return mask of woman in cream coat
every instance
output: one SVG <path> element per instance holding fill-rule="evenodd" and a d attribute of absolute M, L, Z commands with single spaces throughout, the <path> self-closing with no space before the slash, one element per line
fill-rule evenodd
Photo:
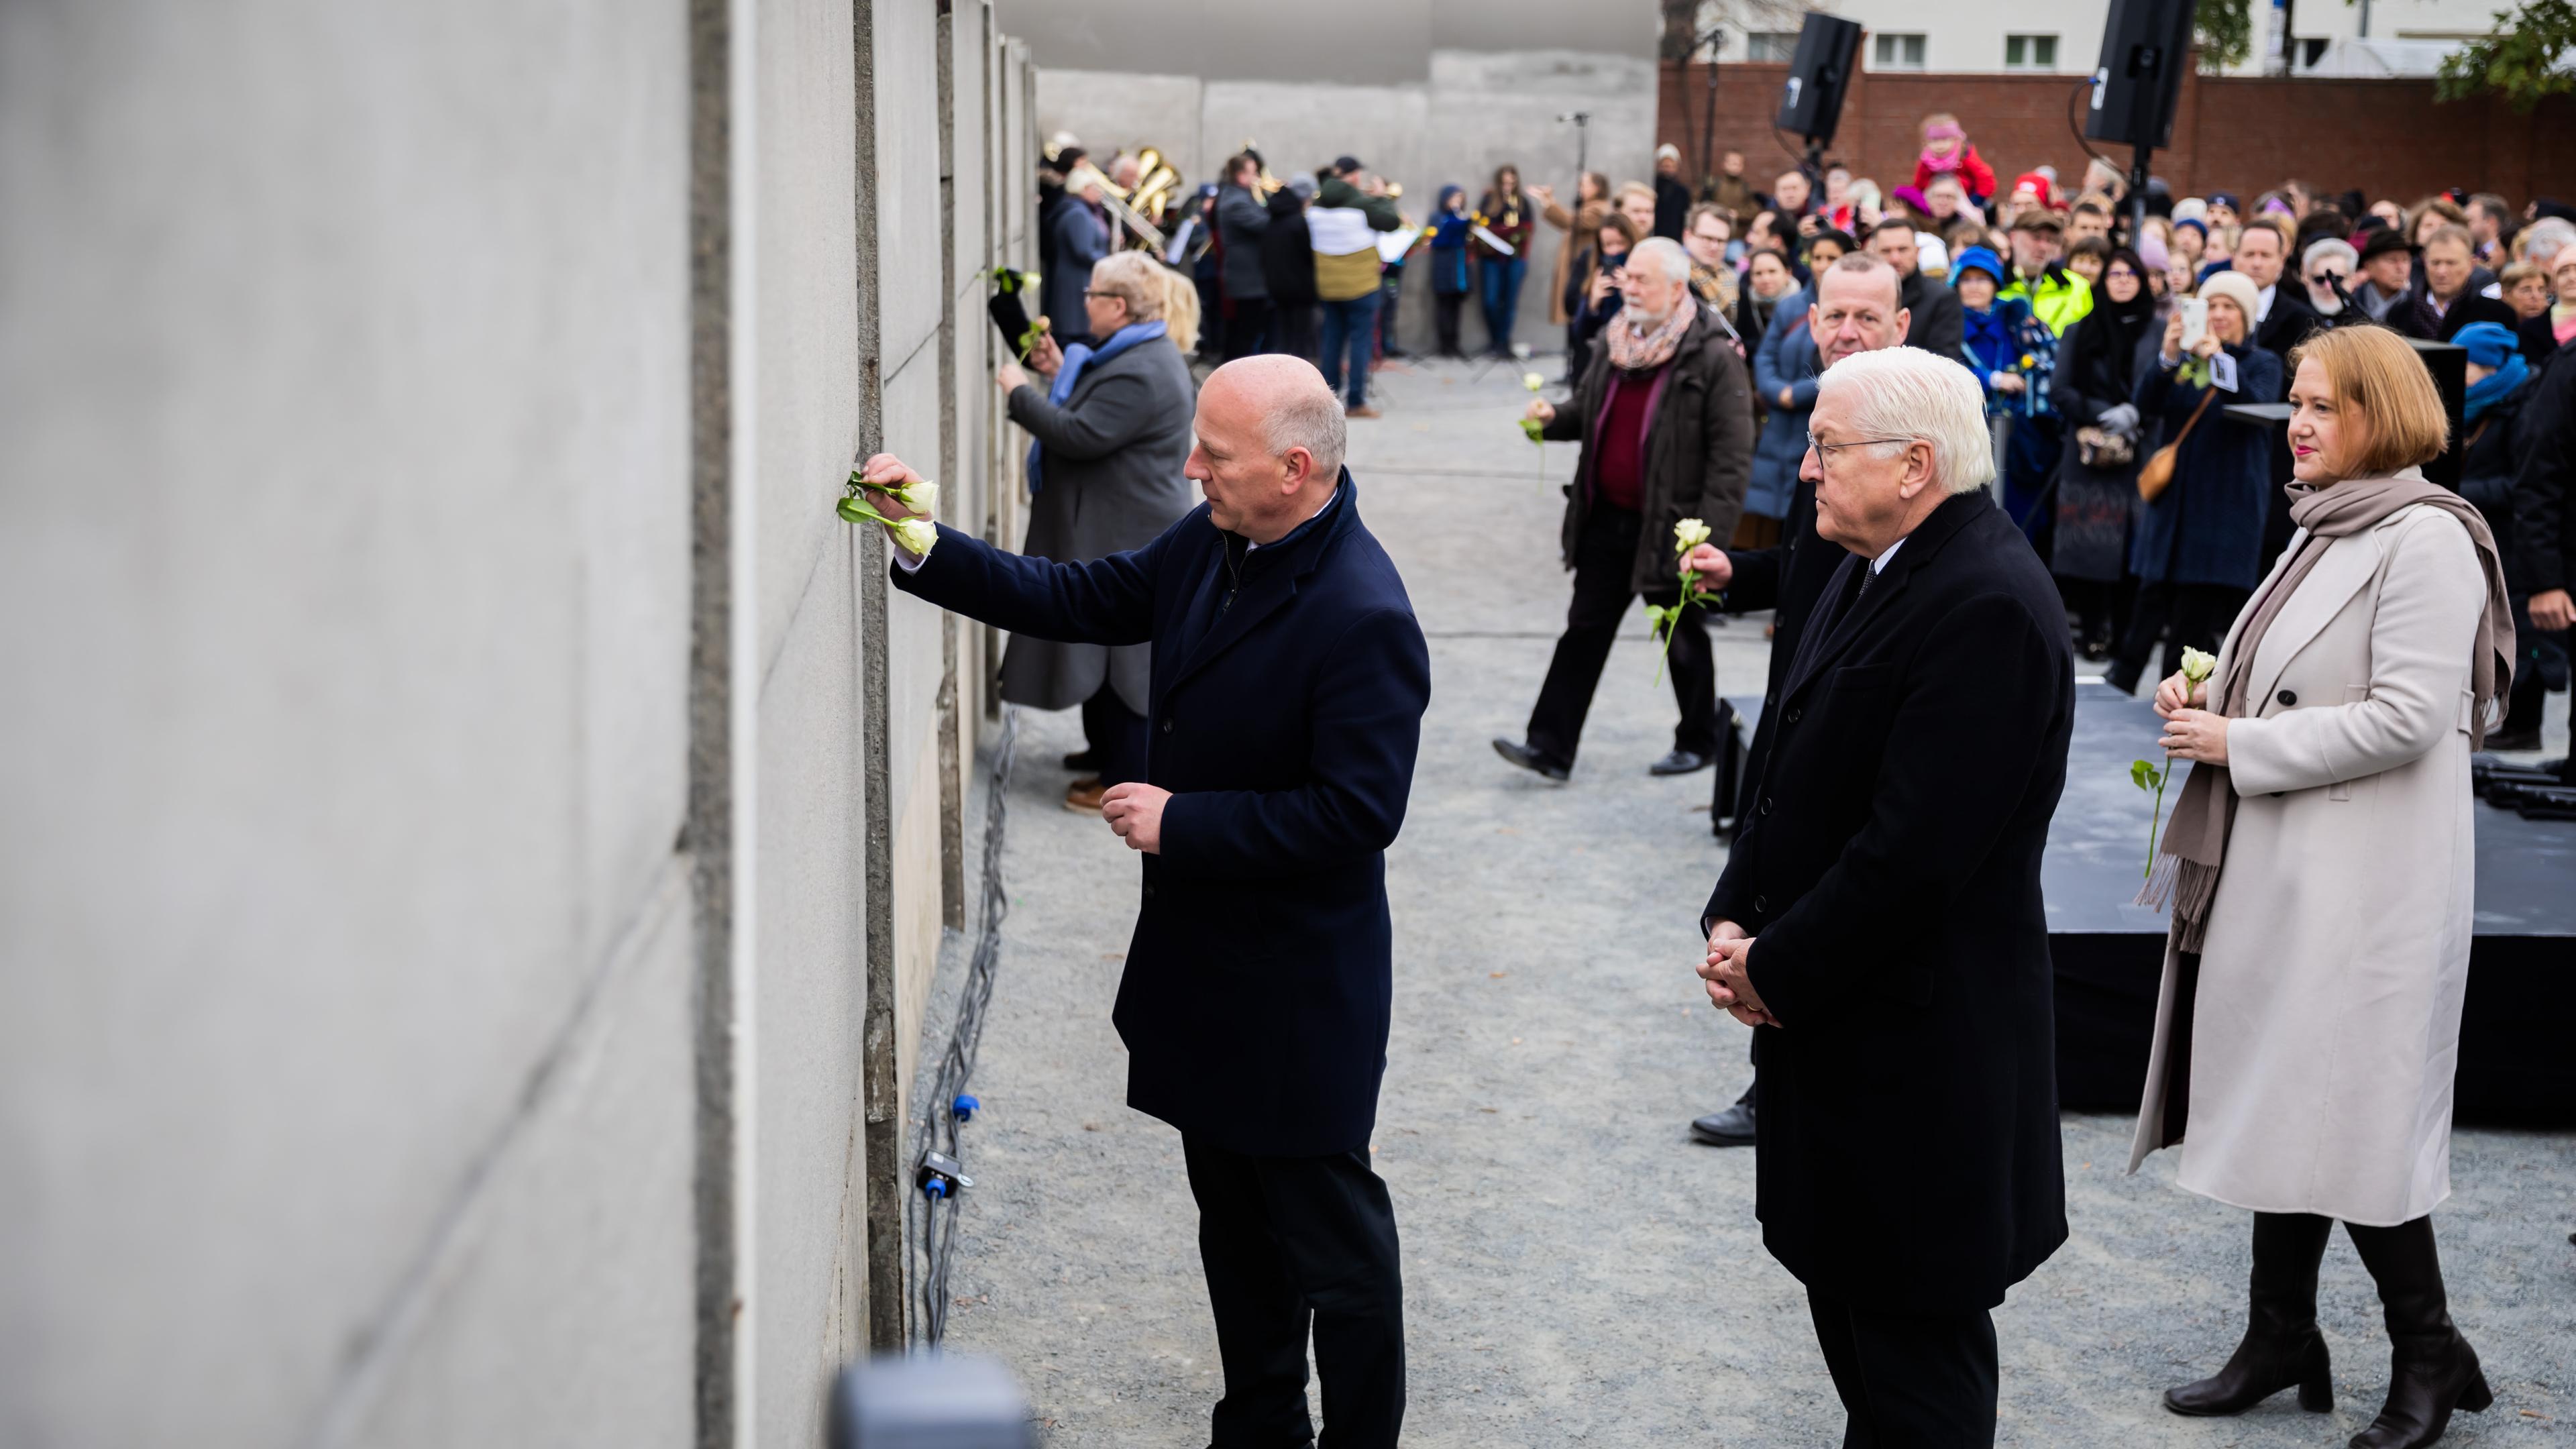
<path fill-rule="evenodd" d="M 2332 1408 L 2328 1352 L 2314 1320 L 2318 1267 L 2334 1220 L 2341 1219 L 2378 1285 L 2394 1349 L 2387 1403 L 2353 1449 L 2411 1449 L 2438 1439 L 2455 1407 L 2482 1411 L 2491 1400 L 2475 1355 L 2450 1321 L 2428 1214 L 2449 1194 L 2448 1149 L 2458 1031 L 2470 948 L 2474 881 L 2469 758 L 2509 677 L 2512 627 L 2492 538 L 2472 508 L 2416 469 L 2445 446 L 2445 415 L 2427 372 L 2396 334 L 2367 326 L 2321 333 L 2293 356 L 2293 515 L 2301 530 L 2233 625 L 2214 672 L 2198 686 L 2175 674 L 2157 692 L 2169 756 L 2194 761 L 2148 893 L 2174 899 L 2151 1065 L 2131 1162 L 2181 1140 L 2180 1185 L 2255 1213 L 2251 1319 L 2244 1341 L 2217 1376 L 2167 1391 L 2167 1407 L 2184 1414 L 2235 1414 L 2292 1385 L 2307 1410 Z"/>

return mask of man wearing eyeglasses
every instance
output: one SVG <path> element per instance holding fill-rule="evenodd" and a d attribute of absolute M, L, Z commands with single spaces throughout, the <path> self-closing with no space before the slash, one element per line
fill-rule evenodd
<path fill-rule="evenodd" d="M 1725 591 L 1728 612 L 1774 611 L 1774 629 L 1765 703 L 1746 761 L 1737 798 L 1713 801 L 1712 816 L 1745 821 L 1754 802 L 1751 789 L 1769 753 L 1776 726 L 1771 702 L 1778 698 L 1804 623 L 1843 553 L 1818 539 L 1815 530 L 1815 489 L 1802 470 L 1784 526 L 1783 543 L 1771 548 L 1729 551 L 1702 544 L 1689 558 L 1706 587 Z M 1875 253 L 1862 251 L 1840 259 L 1817 277 L 1818 301 L 1786 337 L 1778 334 L 1781 372 L 1799 379 L 1788 384 L 1789 405 L 1767 427 L 1803 426 L 1822 373 L 1849 357 L 1900 345 L 1913 316 L 1902 303 L 1899 274 Z M 1749 1085 L 1733 1105 L 1693 1121 L 1693 1139 L 1711 1146 L 1751 1146 L 1755 1136 L 1756 1090 Z"/>
<path fill-rule="evenodd" d="M 1998 1352 L 1990 1311 L 2067 1238 L 2054 1068 L 2054 1009 L 2040 860 L 2064 782 L 2074 706 L 2072 647 L 2054 580 L 1985 491 L 1995 473 L 1979 385 L 1967 371 L 1920 349 L 1895 348 L 1844 361 L 1822 377 L 1801 475 L 1815 490 L 1814 538 L 1837 559 L 1762 718 L 1771 746 L 1750 777 L 1755 802 L 1699 922 L 1709 944 L 1699 971 L 1712 1004 L 1753 1028 L 1762 1048 L 1755 1204 L 1767 1251 L 1805 1285 L 1821 1352 L 1849 1419 L 1844 1445 L 1992 1446 L 1997 1424 Z"/>

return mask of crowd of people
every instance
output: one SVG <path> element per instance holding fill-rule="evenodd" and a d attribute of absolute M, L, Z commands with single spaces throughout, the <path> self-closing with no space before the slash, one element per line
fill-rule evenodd
<path fill-rule="evenodd" d="M 1130 1101 L 1182 1131 L 1226 1379 L 1217 1437 L 1307 1439 L 1303 1353 L 1310 1328 L 1337 1442 L 1393 1444 L 1403 1411 L 1400 1263 L 1391 1200 L 1364 1155 L 1384 1059 L 1391 970 L 1383 852 L 1400 827 L 1429 686 L 1426 646 L 1343 460 L 1406 256 L 1426 250 L 1444 344 L 1472 295 L 1503 346 L 1538 225 L 1566 232 L 1550 288 L 1567 334 L 1566 396 L 1531 400 L 1526 425 L 1580 449 L 1560 532 L 1569 614 L 1522 737 L 1492 741 L 1510 764 L 1566 782 L 1614 635 L 1641 596 L 1665 635 L 1680 721 L 1656 775 L 1708 769 L 1727 729 L 1706 634 L 1708 609 L 1772 616 L 1765 702 L 1739 775 L 1712 804 L 1735 844 L 1700 918 L 1708 1000 L 1753 1028 L 1753 1085 L 1690 1129 L 1703 1143 L 1754 1146 L 1766 1246 L 1802 1283 L 1854 1443 L 1993 1443 L 1999 1383 L 1991 1308 L 2067 1239 L 2040 858 L 2064 782 L 2079 653 L 2132 693 L 2160 648 L 2161 749 L 2191 767 L 2141 897 L 2172 915 L 2132 1162 L 2179 1144 L 2179 1183 L 2254 1216 L 2247 1330 L 2219 1372 L 2166 1391 L 2174 1413 L 2231 1415 L 2290 1388 L 2311 1411 L 2332 1404 L 2316 1264 L 2339 1220 L 2378 1285 L 2392 1351 L 2387 1399 L 2355 1449 L 2420 1449 L 2493 1395 L 2449 1309 L 2430 1213 L 2447 1195 L 2451 1085 L 2471 934 L 2470 753 L 2536 747 L 2543 691 L 2564 687 L 2576 553 L 2576 219 L 2554 202 L 2432 196 L 2410 206 L 2288 182 L 2259 196 L 2134 197 L 2099 163 L 2070 194 L 2044 166 L 2004 187 L 1954 117 L 1931 116 L 1910 184 L 1886 191 L 1836 165 L 1753 189 L 1736 154 L 1694 193 L 1667 146 L 1649 183 L 1580 177 L 1571 207 L 1503 167 L 1474 208 L 1451 186 L 1420 235 L 1355 157 L 1276 185 L 1248 150 L 1184 209 L 1158 256 L 1119 244 L 1118 180 L 1077 163 L 1048 202 L 1047 334 L 998 371 L 1010 415 L 1031 433 L 1032 532 L 1020 556 L 949 529 L 895 561 L 901 587 L 1010 630 L 1004 698 L 1085 713 L 1068 799 L 1149 858 L 1117 1021 L 1133 1056 Z M 1277 1012 L 1268 968 L 1232 970 L 1247 919 L 1329 1006 Z M 1854 1164 L 1908 1164 L 1901 1197 Z M 889 489 L 919 478 L 883 456 L 866 477 Z M 1188 352 L 1228 356 L 1195 386 Z M 2370 833 L 2341 807 L 2368 789 Z"/>

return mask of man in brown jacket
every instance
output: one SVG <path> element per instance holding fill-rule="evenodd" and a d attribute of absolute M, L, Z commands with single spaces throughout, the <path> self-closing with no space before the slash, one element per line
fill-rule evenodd
<path fill-rule="evenodd" d="M 1653 237 L 1630 253 L 1621 284 L 1621 307 L 1565 410 L 1535 399 L 1528 410 L 1549 439 L 1584 443 L 1561 532 L 1566 566 L 1575 573 L 1568 618 L 1522 742 L 1498 737 L 1493 746 L 1506 760 L 1557 781 L 1567 778 L 1592 696 L 1623 620 L 1637 596 L 1662 607 L 1679 602 L 1675 526 L 1696 518 L 1719 540 L 1731 536 L 1747 491 L 1754 434 L 1748 378 L 1724 322 L 1688 293 L 1689 257 L 1677 242 Z M 1681 713 L 1673 750 L 1649 768 L 1656 775 L 1688 774 L 1712 763 L 1718 742 L 1715 668 L 1702 613 L 1689 608 L 1674 627 L 1669 666 Z"/>

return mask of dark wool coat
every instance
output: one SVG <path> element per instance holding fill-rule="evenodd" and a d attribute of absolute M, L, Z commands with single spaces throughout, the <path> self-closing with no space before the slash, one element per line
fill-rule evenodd
<path fill-rule="evenodd" d="M 2226 346 L 2238 366 L 2238 391 L 2217 396 L 2180 444 L 2171 482 L 2156 501 L 2142 505 L 2131 541 L 2130 568 L 2142 581 L 2221 585 L 2251 590 L 2262 578 L 2264 532 L 2274 485 L 2270 477 L 2271 441 L 2267 430 L 2229 421 L 2223 409 L 2231 403 L 2279 402 L 2285 385 L 2280 358 L 2258 347 Z M 2176 381 L 2175 370 L 2159 366 L 2162 334 L 2154 331 L 2142 343 L 2131 397 L 2140 408 L 2146 453 L 2180 436 L 2205 390 Z"/>
<path fill-rule="evenodd" d="M 1215 209 L 1216 223 L 1223 243 L 1222 284 L 1224 297 L 1255 301 L 1268 295 L 1262 265 L 1262 239 L 1270 223 L 1270 210 L 1245 187 L 1229 183 L 1221 187 Z"/>
<path fill-rule="evenodd" d="M 2055 1085 L 2052 980 L 2040 880 L 2042 851 L 2064 781 L 2073 710 L 2073 659 L 2055 585 L 2011 521 L 1979 492 L 1947 499 L 1906 541 L 1863 598 L 1843 609 L 1846 579 L 1868 562 L 1847 553 L 1828 584 L 1771 714 L 1780 717 L 1747 819 L 1701 921 L 1733 920 L 1757 939 L 1747 963 L 1753 986 L 1782 1025 L 1761 1028 L 1756 1203 L 1768 1250 L 1802 1282 L 1870 1312 L 1933 1314 L 1992 1308 L 2067 1237 Z"/>
<path fill-rule="evenodd" d="M 2053 574 L 2065 578 L 2117 582 L 2123 577 L 2128 559 L 2130 522 L 2140 503 L 2134 479 L 2146 453 L 2140 448 L 2126 465 L 2086 467 L 2076 437 L 2077 429 L 2097 425 L 2104 410 L 2131 401 L 2138 350 L 2155 322 L 2151 304 L 2120 309 L 2098 286 L 2095 307 L 2068 332 L 2051 385 L 2051 403 L 2063 418 L 2066 434 L 2060 469 L 2055 532 L 2050 562 Z M 2152 435 L 2142 422 L 2141 437 Z"/>
<path fill-rule="evenodd" d="M 1685 294 L 1682 303 L 1698 310 L 1667 366 L 1673 371 L 1652 416 L 1647 441 L 1641 530 L 1631 583 L 1640 592 L 1672 588 L 1677 572 L 1672 529 L 1683 517 L 1700 517 L 1720 542 L 1731 536 L 1742 510 L 1748 484 L 1754 428 L 1744 365 L 1715 315 Z M 1612 367 L 1606 343 L 1598 348 L 1574 395 L 1542 429 L 1548 440 L 1585 442 L 1562 522 L 1561 545 L 1565 566 L 1571 570 L 1585 519 L 1594 505 L 1593 470 L 1598 449 L 1588 435 L 1605 404 Z"/>
<path fill-rule="evenodd" d="M 2514 436 L 2520 456 L 2511 491 L 2514 532 L 2508 572 L 2517 593 L 2537 593 L 2576 585 L 2576 480 L 2576 348 L 2561 349 L 2523 390 L 2525 398 Z"/>
<path fill-rule="evenodd" d="M 1315 1156 L 1366 1149 L 1384 1068 L 1391 1000 L 1391 927 L 1383 858 L 1405 814 L 1430 682 L 1427 649 L 1396 568 L 1362 521 L 1348 472 L 1328 510 L 1278 543 L 1247 552 L 1242 538 L 1216 529 L 1204 504 L 1141 549 L 1088 563 L 1055 563 L 1009 554 L 948 528 L 915 572 L 893 567 L 896 587 L 1014 633 L 1107 645 L 1150 644 L 1153 662 L 1146 781 L 1168 791 L 1160 853 L 1142 855 L 1140 908 L 1113 1016 L 1130 1054 L 1129 1103 L 1202 1141 L 1248 1155 Z"/>
<path fill-rule="evenodd" d="M 1904 345 L 1919 348 L 1949 359 L 1964 361 L 1961 350 L 1965 324 L 1963 304 L 1955 289 L 1917 273 L 1908 273 L 1901 284 L 1901 301 L 1910 314 Z"/>
<path fill-rule="evenodd" d="M 1134 346 L 1103 363 L 1086 366 L 1062 408 L 1048 402 L 1045 389 L 1033 383 L 1015 390 L 1006 401 L 1008 415 L 1042 445 L 1042 488 L 1032 497 L 1023 553 L 1056 561 L 1089 560 L 1143 547 L 1193 508 L 1193 489 L 1182 471 L 1191 448 L 1195 390 L 1186 361 L 1167 338 Z M 1071 708 L 1090 698 L 1108 678 L 1127 707 L 1142 714 L 1149 699 L 1150 653 L 1143 645 L 1113 648 L 1013 634 L 1000 671 L 1004 700 L 1047 710 Z"/>
<path fill-rule="evenodd" d="M 1260 266 L 1268 297 L 1279 307 L 1311 307 L 1317 303 L 1317 288 L 1310 230 L 1303 202 L 1291 191 L 1283 189 L 1272 196 L 1268 204 L 1269 225 L 1260 240 Z"/>

